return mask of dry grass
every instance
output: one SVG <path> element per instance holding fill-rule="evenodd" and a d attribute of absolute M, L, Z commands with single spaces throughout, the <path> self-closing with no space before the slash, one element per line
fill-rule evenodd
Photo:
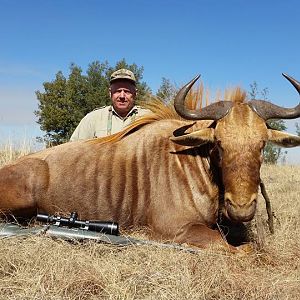
<path fill-rule="evenodd" d="M 299 299 L 300 291 L 300 206 L 299 196 L 300 192 L 300 167 L 290 166 L 263 166 L 262 177 L 266 185 L 275 213 L 275 235 L 269 235 L 266 228 L 265 247 L 244 256 L 205 250 L 195 254 L 169 249 L 162 249 L 151 246 L 138 246 L 118 247 L 109 245 L 92 243 L 70 243 L 43 237 L 13 238 L 1 239 L 0 250 L 0 299 L 246 299 Z M 261 196 L 259 211 L 265 223 L 266 217 L 263 200 Z"/>
<path fill-rule="evenodd" d="M 19 145 L 15 145 L 15 143 L 10 140 L 9 140 L 1 145 L 0 146 L 0 166 L 1 166 L 5 164 L 29 153 L 32 151 L 32 146 L 29 140 L 23 139 Z"/>

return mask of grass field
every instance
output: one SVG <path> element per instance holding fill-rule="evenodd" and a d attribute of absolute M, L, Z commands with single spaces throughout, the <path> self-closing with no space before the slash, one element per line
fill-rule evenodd
<path fill-rule="evenodd" d="M 292 166 L 262 166 L 262 177 L 271 200 L 276 218 L 274 220 L 275 234 L 270 236 L 266 223 L 267 218 L 263 199 L 260 195 L 258 213 L 264 225 L 264 246 L 246 255 L 223 253 L 210 249 L 192 253 L 171 249 L 166 249 L 149 246 L 134 246 L 120 247 L 90 242 L 84 243 L 70 243 L 45 237 L 7 238 L 0 240 L 0 299 L 246 299 L 290 299 L 300 299 L 300 167 Z M 25 151 L 9 153 L 9 147 L 0 152 L 0 157 L 2 165 L 27 152 Z M 144 237 L 140 232 L 133 232 L 134 237 Z"/>

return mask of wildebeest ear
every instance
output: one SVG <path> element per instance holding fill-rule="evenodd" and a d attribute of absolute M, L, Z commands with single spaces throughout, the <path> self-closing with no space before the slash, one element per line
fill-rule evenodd
<path fill-rule="evenodd" d="M 206 128 L 191 133 L 180 136 L 170 138 L 173 142 L 180 145 L 189 146 L 199 146 L 206 143 L 215 141 L 214 140 L 214 129 L 212 128 Z"/>
<path fill-rule="evenodd" d="M 287 148 L 291 147 L 295 147 L 300 145 L 300 137 L 295 135 L 294 135 L 284 132 L 271 129 L 268 130 L 269 141 L 283 147 L 287 147 Z"/>

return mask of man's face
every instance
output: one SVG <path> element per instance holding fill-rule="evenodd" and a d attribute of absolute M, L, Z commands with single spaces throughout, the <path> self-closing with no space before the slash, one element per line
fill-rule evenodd
<path fill-rule="evenodd" d="M 113 107 L 120 116 L 125 117 L 132 108 L 134 106 L 134 102 L 136 95 L 136 88 L 134 84 L 127 80 L 118 80 L 114 82 L 113 82 L 110 87 L 110 95 L 112 102 Z"/>

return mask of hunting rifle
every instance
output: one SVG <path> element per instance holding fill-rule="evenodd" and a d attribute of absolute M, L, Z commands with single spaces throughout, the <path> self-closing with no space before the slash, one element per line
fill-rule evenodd
<path fill-rule="evenodd" d="M 34 235 L 41 235 L 64 240 L 71 241 L 77 240 L 78 241 L 90 240 L 119 246 L 140 245 L 149 245 L 157 247 L 175 249 L 195 253 L 199 251 L 193 248 L 187 247 L 174 243 L 163 243 L 146 240 L 142 240 L 126 236 L 119 235 L 119 227 L 117 223 L 113 222 L 89 221 L 77 220 L 77 213 L 71 213 L 70 218 L 63 218 L 59 216 L 50 216 L 46 214 L 37 214 L 37 220 L 48 224 L 44 225 L 35 225 L 32 227 L 23 227 L 18 224 L 10 223 L 0 223 L 0 238 L 7 238 L 16 236 L 20 237 Z"/>
<path fill-rule="evenodd" d="M 83 220 L 79 220 L 78 217 L 78 213 L 76 212 L 72 212 L 69 218 L 66 218 L 59 216 L 44 214 L 37 214 L 37 218 L 36 216 L 37 221 L 55 225 L 56 226 L 66 226 L 70 228 L 78 228 L 86 230 L 98 232 L 106 234 L 115 235 L 119 235 L 119 227 L 118 223 L 114 222 L 93 221 Z"/>

